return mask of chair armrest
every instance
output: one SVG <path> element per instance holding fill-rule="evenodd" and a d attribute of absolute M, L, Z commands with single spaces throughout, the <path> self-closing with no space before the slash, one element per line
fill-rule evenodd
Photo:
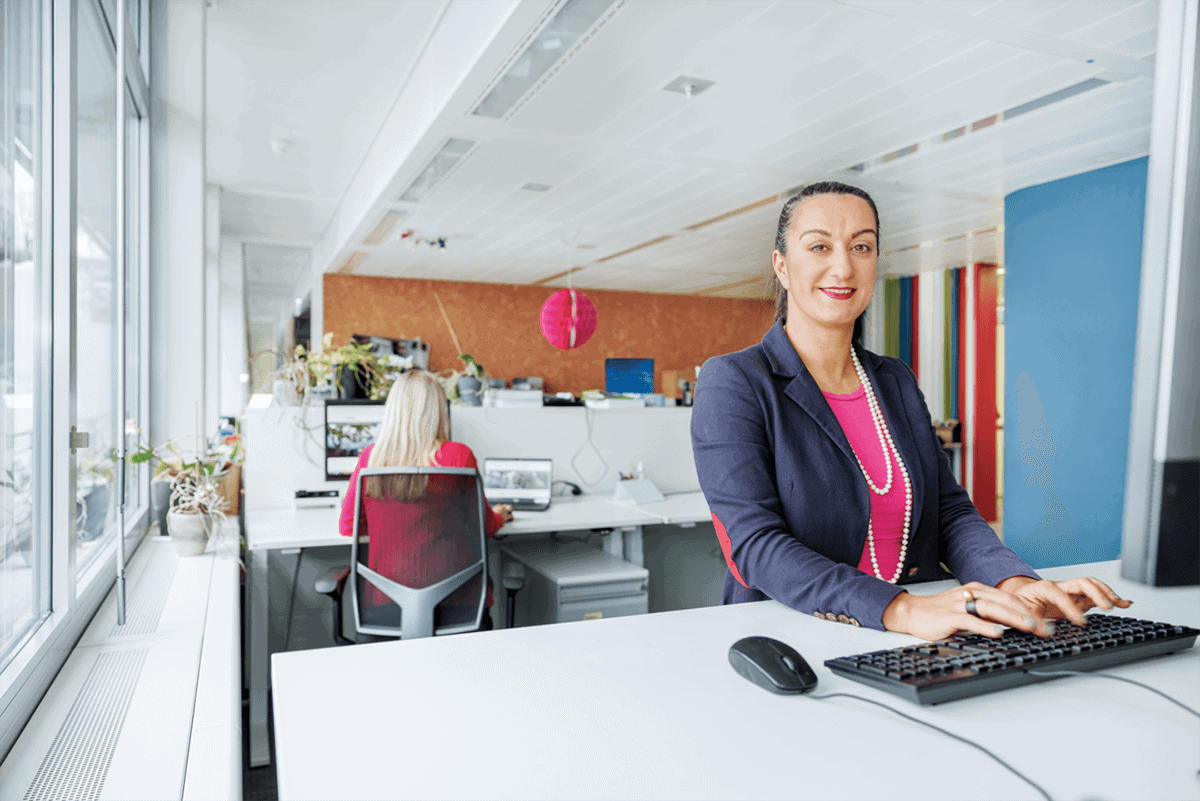
<path fill-rule="evenodd" d="M 349 567 L 339 567 L 331 570 L 324 575 L 317 578 L 314 585 L 316 592 L 327 595 L 333 596 L 340 593 L 340 586 L 345 580 L 349 572 Z"/>

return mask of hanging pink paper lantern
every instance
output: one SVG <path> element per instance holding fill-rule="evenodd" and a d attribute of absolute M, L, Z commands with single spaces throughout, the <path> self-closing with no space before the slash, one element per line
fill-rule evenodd
<path fill-rule="evenodd" d="M 581 292 L 573 289 L 565 289 L 557 291 L 547 299 L 541 308 L 540 317 L 541 330 L 548 341 L 558 349 L 568 350 L 580 347 L 588 342 L 596 330 L 597 318 L 595 307 L 589 298 Z"/>

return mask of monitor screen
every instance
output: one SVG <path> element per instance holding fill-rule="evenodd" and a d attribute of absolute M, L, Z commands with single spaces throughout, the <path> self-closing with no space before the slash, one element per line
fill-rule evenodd
<path fill-rule="evenodd" d="M 325 404 L 325 466 L 326 480 L 348 480 L 356 465 L 362 451 L 376 440 L 384 412 L 383 401 L 332 401 Z"/>
<path fill-rule="evenodd" d="M 484 481 L 485 493 L 491 503 L 512 500 L 549 500 L 551 492 L 553 463 L 551 459 L 484 459 Z"/>
<path fill-rule="evenodd" d="M 607 358 L 605 362 L 606 378 L 605 391 L 609 393 L 654 393 L 654 360 L 649 358 Z"/>

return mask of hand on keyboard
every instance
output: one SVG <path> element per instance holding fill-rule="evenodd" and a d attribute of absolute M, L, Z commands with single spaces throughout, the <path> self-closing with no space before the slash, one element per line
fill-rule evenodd
<path fill-rule="evenodd" d="M 921 596 L 904 593 L 898 595 L 884 611 L 882 622 L 886 629 L 909 634 L 928 640 L 941 640 L 957 632 L 966 631 L 989 637 L 999 637 L 1006 626 L 1044 636 L 1049 633 L 1031 609 L 1013 593 L 991 587 L 978 582 L 973 582 L 936 595 Z M 976 614 L 967 612 L 967 601 L 974 599 Z"/>
<path fill-rule="evenodd" d="M 882 621 L 886 629 L 938 641 L 963 630 L 992 638 L 1001 636 L 1005 626 L 1044 637 L 1053 634 L 1053 624 L 1047 625 L 1046 618 L 1066 618 L 1079 625 L 1085 624 L 1082 612 L 1097 606 L 1107 610 L 1116 606 L 1127 608 L 1131 602 L 1119 598 L 1105 583 L 1093 578 L 1077 578 L 1059 582 L 1021 577 L 1016 577 L 1002 581 L 999 589 L 975 582 L 932 596 L 916 596 L 902 592 L 885 610 Z M 974 613 L 968 612 L 968 601 L 973 601 Z"/>
<path fill-rule="evenodd" d="M 1026 577 L 1016 577 L 1002 582 L 1000 586 L 1020 599 L 1037 618 L 1065 618 L 1078 625 L 1085 625 L 1083 613 L 1093 608 L 1111 610 L 1114 606 L 1127 609 L 1132 602 L 1120 598 L 1105 582 L 1089 577 L 1082 577 L 1061 581 L 1044 580 L 1036 581 Z"/>

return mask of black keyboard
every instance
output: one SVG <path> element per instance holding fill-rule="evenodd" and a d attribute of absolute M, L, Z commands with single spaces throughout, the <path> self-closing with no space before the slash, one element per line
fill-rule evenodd
<path fill-rule="evenodd" d="M 1083 628 L 1059 619 L 1054 636 L 1046 638 L 1009 628 L 998 640 L 966 633 L 943 640 L 827 660 L 824 665 L 836 673 L 895 694 L 920 704 L 935 704 L 1046 680 L 1052 677 L 1031 675 L 1026 671 L 1090 671 L 1192 647 L 1200 631 L 1187 627 L 1110 615 L 1092 614 Z"/>

